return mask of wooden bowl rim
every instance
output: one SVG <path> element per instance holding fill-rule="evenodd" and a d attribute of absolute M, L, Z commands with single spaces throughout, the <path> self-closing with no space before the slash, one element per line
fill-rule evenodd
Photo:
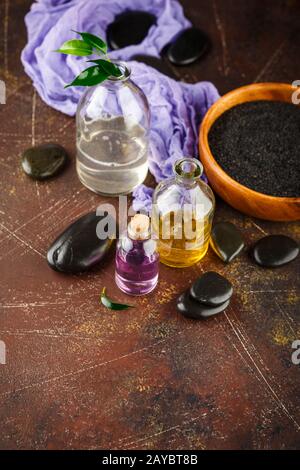
<path fill-rule="evenodd" d="M 268 195 L 254 190 L 239 183 L 225 172 L 215 159 L 210 149 L 208 139 L 208 135 L 213 123 L 224 113 L 221 113 L 213 122 L 207 130 L 208 124 L 205 126 L 210 116 L 223 100 L 225 101 L 232 96 L 236 95 L 240 91 L 246 91 L 250 89 L 255 89 L 259 88 L 263 89 L 276 90 L 284 89 L 292 91 L 297 89 L 297 87 L 287 83 L 267 82 L 262 82 L 260 83 L 255 83 L 236 88 L 221 96 L 209 109 L 205 115 L 200 127 L 199 151 L 201 156 L 201 147 L 204 147 L 210 159 L 212 166 L 218 169 L 219 175 L 225 182 L 240 191 L 246 192 L 257 200 L 268 202 L 285 203 L 300 203 L 300 197 L 280 197 Z M 244 102 L 250 102 L 255 100 L 249 99 L 250 100 Z M 206 132 L 203 132 L 205 128 Z M 236 105 L 226 110 L 230 109 Z"/>

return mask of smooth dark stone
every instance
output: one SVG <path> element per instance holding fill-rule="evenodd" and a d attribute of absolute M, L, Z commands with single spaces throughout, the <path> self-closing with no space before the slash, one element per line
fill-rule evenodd
<path fill-rule="evenodd" d="M 150 27 L 156 23 L 156 17 L 148 12 L 132 10 L 131 11 L 127 11 L 116 16 L 114 22 L 108 25 L 107 30 L 107 41 L 110 49 L 116 50 L 127 46 L 141 43 L 148 33 Z"/>
<path fill-rule="evenodd" d="M 48 143 L 42 145 L 30 148 L 25 151 L 22 156 L 22 167 L 25 173 L 35 179 L 43 180 L 58 174 L 64 167 L 68 160 L 68 156 L 66 150 L 61 146 L 57 144 Z"/>
<path fill-rule="evenodd" d="M 256 263 L 261 266 L 268 267 L 279 267 L 284 265 L 294 260 L 298 256 L 299 252 L 299 246 L 297 242 L 291 238 L 287 236 L 283 235 L 272 235 L 261 238 L 253 247 L 251 253 Z"/>
<path fill-rule="evenodd" d="M 196 300 L 201 303 L 212 307 L 221 305 L 222 304 L 231 298 L 233 291 L 232 285 L 226 278 L 215 272 L 207 272 L 197 279 L 191 287 L 190 292 L 191 296 Z"/>
<path fill-rule="evenodd" d="M 160 72 L 170 77 L 171 78 L 175 79 L 177 78 L 172 70 L 169 66 L 168 63 L 163 60 L 153 56 L 139 54 L 137 55 L 132 56 L 130 60 L 134 60 L 140 62 L 142 62 L 154 68 Z"/>
<path fill-rule="evenodd" d="M 241 233 L 232 223 L 228 222 L 221 222 L 214 225 L 211 233 L 210 244 L 213 249 L 220 258 L 225 262 L 230 262 L 236 257 L 237 257 L 244 247 L 244 242 Z"/>
<path fill-rule="evenodd" d="M 177 301 L 177 308 L 180 313 L 184 316 L 188 318 L 197 319 L 203 319 L 208 318 L 221 312 L 225 310 L 229 304 L 230 301 L 228 300 L 224 303 L 218 306 L 212 307 L 203 304 L 193 299 L 190 295 L 188 290 L 180 296 Z"/>
<path fill-rule="evenodd" d="M 49 249 L 47 255 L 47 260 L 51 268 L 58 271 L 69 273 L 76 273 L 85 271 L 89 269 L 100 262 L 109 250 L 112 244 L 113 240 L 108 238 L 101 240 L 97 237 L 96 230 L 97 225 L 104 216 L 97 216 L 94 211 L 83 216 L 70 225 L 63 233 L 58 236 Z M 113 223 L 112 217 L 108 215 L 109 222 Z"/>
<path fill-rule="evenodd" d="M 165 46 L 162 51 L 162 55 L 166 54 L 171 63 L 178 65 L 188 65 L 194 62 L 200 58 L 209 49 L 210 42 L 206 34 L 197 28 L 192 27 L 182 31 L 173 39 L 168 47 Z"/>
<path fill-rule="evenodd" d="M 160 56 L 167 59 L 168 48 L 169 50 L 171 43 L 170 41 L 169 43 L 165 44 L 161 50 L 160 52 Z"/>

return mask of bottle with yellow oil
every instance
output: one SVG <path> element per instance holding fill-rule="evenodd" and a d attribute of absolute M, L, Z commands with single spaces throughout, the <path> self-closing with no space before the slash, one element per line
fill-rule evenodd
<path fill-rule="evenodd" d="M 160 261 L 169 266 L 176 267 L 185 267 L 190 266 L 202 259 L 207 252 L 215 206 L 215 199 L 212 191 L 208 185 L 200 179 L 203 171 L 201 163 L 195 158 L 186 157 L 176 161 L 174 168 L 174 176 L 158 184 L 153 195 L 152 218 L 152 230 L 158 241 L 158 249 L 160 256 Z"/>

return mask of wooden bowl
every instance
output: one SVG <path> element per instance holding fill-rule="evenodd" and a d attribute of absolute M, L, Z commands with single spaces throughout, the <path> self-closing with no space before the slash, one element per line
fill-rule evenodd
<path fill-rule="evenodd" d="M 199 139 L 199 143 L 200 157 L 210 184 L 216 193 L 220 195 L 227 203 L 241 212 L 254 217 L 275 221 L 289 221 L 300 220 L 300 197 L 275 197 L 260 193 L 246 187 L 230 177 L 219 165 L 214 158 L 210 149 L 208 140 L 208 136 L 210 129 L 217 118 L 227 110 L 241 103 L 257 100 L 269 100 L 284 101 L 292 103 L 292 95 L 297 88 L 289 84 L 273 83 L 259 83 L 246 86 L 233 90 L 222 97 L 209 109 L 204 118 L 201 125 Z"/>

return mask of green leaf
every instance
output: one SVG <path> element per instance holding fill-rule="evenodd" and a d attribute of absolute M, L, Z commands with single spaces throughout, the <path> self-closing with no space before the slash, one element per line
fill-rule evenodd
<path fill-rule="evenodd" d="M 98 60 L 89 60 L 88 62 L 94 63 L 98 65 L 103 71 L 109 74 L 109 76 L 121 77 L 122 73 L 119 68 L 114 64 L 112 62 L 101 59 L 96 59 Z"/>
<path fill-rule="evenodd" d="M 134 308 L 136 306 L 131 305 L 118 303 L 114 302 L 106 296 L 106 288 L 103 288 L 100 299 L 101 303 L 107 308 L 113 310 L 126 310 L 130 308 Z"/>
<path fill-rule="evenodd" d="M 81 72 L 71 83 L 65 86 L 65 88 L 67 88 L 71 86 L 93 86 L 98 84 L 102 82 L 108 78 L 109 74 L 105 72 L 97 65 L 90 67 Z"/>
<path fill-rule="evenodd" d="M 107 44 L 99 37 L 89 33 L 83 32 L 79 32 L 72 30 L 81 36 L 85 43 L 86 43 L 92 47 L 93 47 L 99 50 L 103 53 L 106 54 L 107 52 Z"/>
<path fill-rule="evenodd" d="M 92 54 L 93 53 L 93 49 L 91 45 L 81 40 L 71 40 L 67 41 L 57 50 L 54 52 L 60 52 L 60 53 L 73 55 L 80 56 L 88 56 Z"/>

